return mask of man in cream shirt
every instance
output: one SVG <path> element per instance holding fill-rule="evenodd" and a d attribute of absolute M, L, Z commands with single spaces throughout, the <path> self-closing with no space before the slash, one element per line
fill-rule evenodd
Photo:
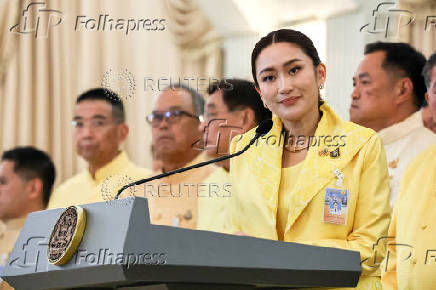
<path fill-rule="evenodd" d="M 157 100 L 154 111 L 146 117 L 151 127 L 152 136 L 153 168 L 156 174 L 169 171 L 199 163 L 207 159 L 197 144 L 201 139 L 201 133 L 199 129 L 199 125 L 203 114 L 204 100 L 202 96 L 191 88 L 182 84 L 177 84 L 162 91 Z M 151 222 L 155 224 L 185 227 L 195 229 L 197 221 L 197 197 L 206 188 L 202 181 L 212 172 L 212 165 L 195 169 L 156 180 L 146 184 L 142 188 L 144 196 L 148 198 Z"/>
<path fill-rule="evenodd" d="M 52 189 L 55 178 L 55 168 L 49 156 L 45 153 L 32 147 L 17 147 L 2 154 L 0 166 L 0 276 L 7 261 L 25 221 L 27 215 L 32 212 L 43 210 L 46 208 Z M 0 278 L 0 289 L 10 289 L 10 286 Z"/>
<path fill-rule="evenodd" d="M 434 289 L 436 284 L 436 262 L 435 258 L 436 216 L 435 206 L 436 202 L 436 144 L 426 149 L 408 165 L 401 182 L 399 197 L 393 211 L 393 215 L 388 234 L 389 238 L 388 248 L 389 254 L 382 264 L 382 281 L 383 289 L 389 290 L 400 289 Z M 426 97 L 433 120 L 436 121 L 436 51 L 429 59 L 425 66 L 423 73 L 428 90 Z"/>
<path fill-rule="evenodd" d="M 358 67 L 353 79 L 354 89 L 352 93 L 352 101 L 350 109 L 350 120 L 360 125 L 374 129 L 382 139 L 387 157 L 391 191 L 390 196 L 390 204 L 392 208 L 397 198 L 401 178 L 408 163 L 429 146 L 436 143 L 436 134 L 424 127 L 420 110 L 423 103 L 426 90 L 424 79 L 421 74 L 426 58 L 407 43 L 385 43 L 379 42 L 369 44 L 365 47 L 365 56 Z"/>
<path fill-rule="evenodd" d="M 102 201 L 112 199 L 121 186 L 139 179 L 150 176 L 151 172 L 146 169 L 138 167 L 130 161 L 126 153 L 118 148 L 128 136 L 129 129 L 126 123 L 123 104 L 119 97 L 114 93 L 106 89 L 98 88 L 87 91 L 77 98 L 73 122 L 74 129 L 74 140 L 77 153 L 86 160 L 88 167 L 84 170 L 58 186 L 50 199 L 49 208 L 64 208 L 68 206 Z"/>
<path fill-rule="evenodd" d="M 236 79 L 224 79 L 224 80 L 211 84 L 208 90 L 209 96 L 205 105 L 204 113 L 205 111 L 204 121 L 200 124 L 200 129 L 203 133 L 204 145 L 207 155 L 211 158 L 217 158 L 221 156 L 229 154 L 229 147 L 231 139 L 236 135 L 245 133 L 254 127 L 263 120 L 271 118 L 271 112 L 263 106 L 261 99 L 252 82 Z M 197 229 L 221 232 L 233 233 L 232 229 L 228 220 L 227 212 L 232 194 L 232 186 L 229 172 L 230 168 L 230 159 L 215 164 L 215 169 L 211 174 L 204 182 L 210 190 L 207 195 L 199 196 L 198 204 L 199 208 Z"/>

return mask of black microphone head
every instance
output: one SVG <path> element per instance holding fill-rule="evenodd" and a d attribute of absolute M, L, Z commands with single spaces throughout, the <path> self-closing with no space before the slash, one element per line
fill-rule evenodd
<path fill-rule="evenodd" d="M 260 135 L 264 135 L 268 133 L 271 129 L 273 125 L 273 123 L 272 119 L 265 119 L 267 120 L 263 120 L 259 125 L 256 130 L 256 134 Z"/>

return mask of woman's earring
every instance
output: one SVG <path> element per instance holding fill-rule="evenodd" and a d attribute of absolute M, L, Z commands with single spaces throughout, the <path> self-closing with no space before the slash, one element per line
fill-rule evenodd
<path fill-rule="evenodd" d="M 320 90 L 324 88 L 324 84 L 321 84 L 319 87 Z"/>

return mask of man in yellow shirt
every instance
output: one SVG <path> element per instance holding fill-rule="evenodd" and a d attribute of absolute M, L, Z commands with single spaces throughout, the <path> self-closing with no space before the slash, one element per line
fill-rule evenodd
<path fill-rule="evenodd" d="M 388 254 L 382 268 L 382 277 L 383 289 L 434 289 L 436 282 L 436 213 L 435 209 L 436 199 L 436 144 L 423 152 L 410 164 L 404 174 L 401 184 L 399 197 L 394 209 L 392 221 L 387 235 L 393 239 L 388 242 Z M 436 52 L 430 58 L 424 68 L 423 72 L 428 90 L 426 97 L 434 121 L 436 121 Z"/>
<path fill-rule="evenodd" d="M 3 153 L 0 166 L 0 276 L 17 239 L 21 229 L 23 227 L 27 214 L 45 209 L 47 205 L 55 178 L 55 168 L 49 156 L 43 152 L 32 147 L 18 147 Z M 0 277 L 0 289 L 10 289 L 10 287 Z"/>
<path fill-rule="evenodd" d="M 112 199 L 120 187 L 135 180 L 149 176 L 151 171 L 138 167 L 130 161 L 126 153 L 118 149 L 128 136 L 129 128 L 125 121 L 125 116 L 123 104 L 119 97 L 114 93 L 106 89 L 98 88 L 87 91 L 77 98 L 73 122 L 74 130 L 74 140 L 77 153 L 87 161 L 89 167 L 58 186 L 49 201 L 49 208 L 63 208 L 73 205 L 84 204 Z"/>
<path fill-rule="evenodd" d="M 198 143 L 201 139 L 201 133 L 199 129 L 200 120 L 203 114 L 204 100 L 200 94 L 191 88 L 182 84 L 178 84 L 167 88 L 159 95 L 155 108 L 147 117 L 147 121 L 151 125 L 152 136 L 153 168 L 157 174 L 196 164 L 206 160 L 206 155 L 201 153 Z M 151 222 L 156 224 L 185 227 L 195 229 L 197 221 L 197 195 L 204 191 L 202 182 L 212 171 L 211 165 L 177 174 L 148 183 L 143 186 L 144 196 L 148 198 Z"/>
<path fill-rule="evenodd" d="M 401 179 L 404 171 L 409 162 L 414 159 L 417 155 L 431 145 L 436 143 L 436 134 L 424 127 L 420 109 L 423 104 L 426 90 L 424 79 L 421 74 L 426 58 L 407 43 L 389 43 L 377 42 L 368 44 L 365 48 L 365 56 L 358 67 L 353 78 L 354 89 L 351 95 L 352 99 L 350 110 L 350 120 L 358 124 L 375 130 L 381 138 L 386 152 L 390 181 L 390 204 L 392 208 L 396 200 Z"/>
<path fill-rule="evenodd" d="M 252 82 L 236 79 L 225 79 L 221 81 L 211 84 L 208 90 L 209 95 L 204 108 L 205 116 L 200 128 L 204 136 L 204 145 L 207 155 L 211 158 L 216 158 L 228 154 L 231 139 L 236 135 L 245 133 L 254 127 L 263 120 L 271 118 L 271 112 L 263 106 L 261 99 Z M 233 233 L 228 218 L 227 212 L 232 194 L 231 188 L 232 186 L 229 172 L 230 168 L 230 160 L 225 160 L 216 164 L 215 169 L 211 174 L 204 182 L 209 188 L 208 194 L 203 196 L 199 196 L 198 203 L 198 220 L 197 229 Z"/>

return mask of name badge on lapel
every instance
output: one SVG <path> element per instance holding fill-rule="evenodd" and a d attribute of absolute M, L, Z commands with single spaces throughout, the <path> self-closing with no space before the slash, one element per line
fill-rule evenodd
<path fill-rule="evenodd" d="M 325 192 L 324 209 L 323 218 L 323 222 L 344 225 L 347 223 L 348 201 L 348 190 L 344 189 L 326 188 Z"/>

